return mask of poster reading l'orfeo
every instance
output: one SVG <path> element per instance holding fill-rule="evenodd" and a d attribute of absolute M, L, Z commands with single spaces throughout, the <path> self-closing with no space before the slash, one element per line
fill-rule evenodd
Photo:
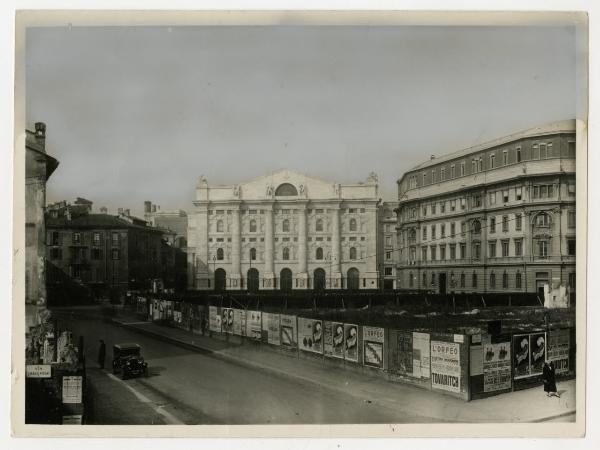
<path fill-rule="evenodd" d="M 363 361 L 364 365 L 384 369 L 384 354 L 385 332 L 384 328 L 363 326 Z"/>

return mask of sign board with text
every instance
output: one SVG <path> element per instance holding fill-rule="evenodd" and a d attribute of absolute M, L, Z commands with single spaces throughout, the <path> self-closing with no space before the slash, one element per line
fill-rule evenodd
<path fill-rule="evenodd" d="M 432 388 L 443 390 L 456 393 L 460 393 L 461 385 L 460 347 L 459 343 L 436 341 L 431 341 L 431 378 Z"/>

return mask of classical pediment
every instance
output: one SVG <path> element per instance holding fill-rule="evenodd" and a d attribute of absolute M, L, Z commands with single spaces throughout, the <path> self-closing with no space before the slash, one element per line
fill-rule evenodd
<path fill-rule="evenodd" d="M 328 199 L 339 198 L 339 193 L 340 189 L 339 184 L 332 182 L 328 182 L 297 172 L 289 170 L 283 170 L 262 176 L 248 182 L 239 185 L 240 199 L 264 199 L 275 198 L 284 200 L 287 199 L 308 198 L 315 199 Z"/>

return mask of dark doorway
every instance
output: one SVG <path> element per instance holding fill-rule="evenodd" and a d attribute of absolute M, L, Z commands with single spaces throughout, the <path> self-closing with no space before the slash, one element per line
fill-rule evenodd
<path fill-rule="evenodd" d="M 394 285 L 393 280 L 387 279 L 385 279 L 384 282 L 384 290 L 392 290 L 394 289 Z"/>
<path fill-rule="evenodd" d="M 348 290 L 358 290 L 359 288 L 359 273 L 358 269 L 354 268 L 352 268 L 348 270 L 347 275 L 347 286 Z"/>
<path fill-rule="evenodd" d="M 281 270 L 280 275 L 280 290 L 285 291 L 291 291 L 292 289 L 292 272 L 289 268 L 285 268 Z"/>
<path fill-rule="evenodd" d="M 221 268 L 217 268 L 215 272 L 215 290 L 218 291 L 224 291 L 226 287 L 226 271 Z"/>
<path fill-rule="evenodd" d="M 439 276 L 438 280 L 439 286 L 439 293 L 442 294 L 446 294 L 447 281 L 446 280 L 446 273 L 440 273 Z"/>
<path fill-rule="evenodd" d="M 321 268 L 316 268 L 318 269 L 315 269 L 313 277 L 314 277 L 314 290 L 317 291 L 323 291 L 325 290 L 326 282 L 325 284 L 326 279 L 326 275 L 325 270 Z"/>
<path fill-rule="evenodd" d="M 256 268 L 252 268 L 248 270 L 247 275 L 247 288 L 248 292 L 257 292 L 259 288 L 259 272 Z"/>

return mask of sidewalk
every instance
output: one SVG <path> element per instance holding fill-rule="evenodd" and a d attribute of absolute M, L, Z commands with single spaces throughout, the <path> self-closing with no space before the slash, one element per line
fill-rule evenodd
<path fill-rule="evenodd" d="M 224 341 L 194 334 L 189 331 L 159 325 L 149 322 L 141 322 L 132 314 L 120 314 L 119 318 L 113 318 L 114 323 L 132 330 L 202 353 L 209 353 L 219 358 L 261 370 L 265 370 L 294 379 L 303 384 L 314 384 L 359 398 L 367 402 L 405 409 L 414 414 L 446 422 L 481 423 L 534 422 L 548 420 L 571 415 L 576 411 L 575 402 L 575 380 L 559 382 L 558 387 L 561 397 L 548 398 L 540 387 L 533 388 L 468 402 L 438 393 L 330 366 L 322 362 L 288 356 L 258 346 L 231 344 Z"/>

